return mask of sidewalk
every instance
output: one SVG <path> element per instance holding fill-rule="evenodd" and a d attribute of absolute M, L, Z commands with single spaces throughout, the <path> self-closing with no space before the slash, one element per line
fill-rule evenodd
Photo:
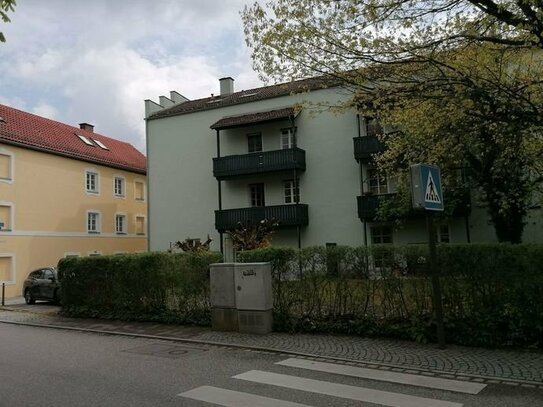
<path fill-rule="evenodd" d="M 451 346 L 444 350 L 437 349 L 435 345 L 426 345 L 409 342 L 381 339 L 374 339 L 346 336 L 272 333 L 268 335 L 256 335 L 213 331 L 209 328 L 180 326 L 155 323 L 78 319 L 58 316 L 58 307 L 45 303 L 39 303 L 29 306 L 16 299 L 0 309 L 0 323 L 9 323 L 134 336 L 141 336 L 156 339 L 224 346 L 307 357 L 315 357 L 383 369 L 472 380 L 543 388 L 543 352 L 496 350 Z"/>

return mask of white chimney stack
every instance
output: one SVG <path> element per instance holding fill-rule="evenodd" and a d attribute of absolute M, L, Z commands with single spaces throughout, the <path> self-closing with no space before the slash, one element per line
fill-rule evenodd
<path fill-rule="evenodd" d="M 79 123 L 80 129 L 85 130 L 92 132 L 94 131 L 94 125 L 86 123 Z"/>
<path fill-rule="evenodd" d="M 229 95 L 233 93 L 234 91 L 234 79 L 230 77 L 226 77 L 219 79 L 220 85 L 220 95 L 223 96 Z"/>

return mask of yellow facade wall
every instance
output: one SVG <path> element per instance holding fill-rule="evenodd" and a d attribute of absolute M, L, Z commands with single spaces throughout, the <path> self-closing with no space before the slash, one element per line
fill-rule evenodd
<path fill-rule="evenodd" d="M 10 179 L 0 178 L 0 205 L 3 218 L 8 212 L 11 219 L 5 223 L 10 230 L 0 230 L 0 259 L 12 258 L 13 279 L 6 281 L 6 295 L 10 297 L 21 295 L 22 284 L 28 273 L 37 268 L 54 265 L 67 253 L 78 253 L 83 257 L 94 251 L 107 255 L 122 252 L 132 253 L 147 250 L 146 228 L 147 216 L 147 200 L 137 199 L 136 182 L 141 182 L 146 190 L 146 176 L 140 174 L 0 143 L 0 154 L 11 156 Z M 87 233 L 87 215 L 89 211 L 100 213 L 100 233 Z M 89 193 L 86 189 L 86 170 L 98 173 L 99 193 Z M 115 197 L 114 177 L 124 178 L 124 197 Z M 123 234 L 116 233 L 116 214 L 126 216 L 127 227 Z M 142 218 L 145 224 L 144 230 L 135 230 Z M 3 271 L 1 278 L 7 273 Z"/>

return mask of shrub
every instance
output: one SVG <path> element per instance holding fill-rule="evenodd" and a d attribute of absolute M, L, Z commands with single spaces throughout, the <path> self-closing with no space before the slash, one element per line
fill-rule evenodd
<path fill-rule="evenodd" d="M 220 254 L 210 252 L 196 253 L 148 253 L 118 256 L 108 256 L 62 259 L 59 263 L 59 272 L 63 288 L 62 293 L 63 313 L 67 315 L 109 318 L 129 320 L 149 320 L 203 324 L 209 324 L 208 279 L 208 265 L 221 260 Z"/>
<path fill-rule="evenodd" d="M 341 333 L 371 336 L 385 336 L 422 341 L 435 341 L 435 322 L 432 312 L 432 294 L 427 245 L 394 246 L 390 245 L 376 245 L 369 249 L 362 247 L 310 247 L 299 251 L 285 248 L 271 248 L 240 253 L 239 260 L 246 262 L 271 261 L 273 270 L 275 330 L 284 331 Z M 447 341 L 458 344 L 484 346 L 518 346 L 543 348 L 543 245 L 471 244 L 438 246 L 438 266 L 441 277 Z"/>

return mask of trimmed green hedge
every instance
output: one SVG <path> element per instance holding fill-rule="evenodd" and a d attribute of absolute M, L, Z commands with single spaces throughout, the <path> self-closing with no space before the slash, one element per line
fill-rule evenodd
<path fill-rule="evenodd" d="M 362 247 L 305 248 L 300 251 L 282 248 L 271 248 L 239 253 L 239 259 L 246 262 L 271 261 L 274 268 L 275 329 L 280 331 L 303 332 L 341 333 L 369 336 L 386 336 L 425 342 L 435 341 L 435 322 L 432 317 L 431 282 L 428 266 L 428 246 L 420 245 L 397 246 L 383 245 L 369 249 Z M 438 245 L 438 261 L 441 277 L 447 339 L 450 343 L 479 346 L 514 346 L 543 348 L 543 245 L 467 244 L 465 245 Z"/>
<path fill-rule="evenodd" d="M 200 254 L 178 253 L 161 253 L 157 252 L 118 256 L 108 256 L 62 259 L 59 263 L 59 272 L 62 283 L 62 312 L 68 316 L 91 317 L 130 320 L 144 320 L 208 325 L 210 321 L 210 310 L 208 298 L 209 286 L 208 264 L 222 261 L 221 254 L 205 252 Z"/>
<path fill-rule="evenodd" d="M 392 246 L 382 245 L 371 247 L 312 247 L 299 250 L 288 248 L 270 248 L 238 253 L 238 260 L 244 262 L 271 261 L 274 280 L 274 329 L 278 331 L 333 333 L 392 337 L 426 342 L 435 341 L 435 322 L 432 315 L 431 281 L 428 266 L 428 251 L 425 245 Z M 506 346 L 543 348 L 543 245 L 470 244 L 462 245 L 438 245 L 438 262 L 441 278 L 447 342 L 478 346 Z M 136 255 L 62 259 L 58 266 L 63 286 L 63 314 L 74 316 L 156 321 L 209 325 L 210 317 L 208 268 L 211 263 L 222 261 L 219 253 L 188 254 L 147 253 Z"/>

